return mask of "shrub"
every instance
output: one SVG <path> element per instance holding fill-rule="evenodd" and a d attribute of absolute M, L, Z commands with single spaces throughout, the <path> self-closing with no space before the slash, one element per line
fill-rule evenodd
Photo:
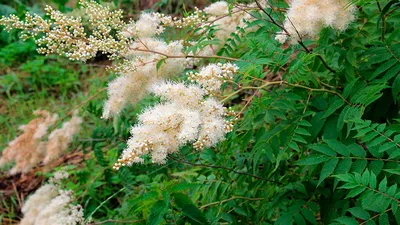
<path fill-rule="evenodd" d="M 93 1 L 81 1 L 81 7 L 87 13 L 80 17 L 68 16 L 48 6 L 45 10 L 47 17 L 27 14 L 24 21 L 16 16 L 3 17 L 0 21 L 7 29 L 22 29 L 22 39 L 34 38 L 40 54 L 60 54 L 72 60 L 87 61 L 102 53 L 115 62 L 110 69 L 121 75 L 109 83 L 102 117 L 114 121 L 93 129 L 90 150 L 94 154 L 85 162 L 86 168 L 69 168 L 74 180 L 66 185 L 76 192 L 77 200 L 84 206 L 86 218 L 98 221 L 159 224 L 222 224 L 389 224 L 400 223 L 398 209 L 400 193 L 396 186 L 400 180 L 400 128 L 399 124 L 400 58 L 398 1 L 292 0 L 289 4 L 285 1 L 258 1 L 248 4 L 215 2 L 203 10 L 197 9 L 181 19 L 159 13 L 142 13 L 137 20 L 124 21 L 122 10 L 114 10 Z M 97 106 L 89 104 L 88 111 L 100 117 Z M 127 145 L 115 138 L 128 138 L 129 125 L 133 125 Z M 125 109 L 129 105 L 137 105 L 135 110 Z"/>

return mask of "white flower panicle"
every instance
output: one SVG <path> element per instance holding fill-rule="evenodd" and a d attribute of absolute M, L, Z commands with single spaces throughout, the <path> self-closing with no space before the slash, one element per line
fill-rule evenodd
<path fill-rule="evenodd" d="M 223 1 L 219 1 L 214 3 L 213 3 L 204 9 L 205 12 L 210 15 L 217 16 L 227 15 L 229 12 L 229 5 L 227 2 Z"/>
<path fill-rule="evenodd" d="M 202 102 L 199 106 L 202 120 L 201 127 L 198 134 L 197 141 L 193 143 L 193 147 L 197 149 L 201 149 L 213 146 L 224 139 L 225 134 L 233 130 L 233 126 L 232 121 L 225 120 L 226 113 L 227 109 L 220 103 L 213 98 L 209 98 Z"/>
<path fill-rule="evenodd" d="M 35 193 L 30 196 L 23 206 L 22 209 L 24 216 L 19 225 L 73 225 L 84 224 L 83 209 L 80 205 L 75 205 L 71 204 L 73 200 L 72 192 L 63 190 L 59 190 L 55 184 L 49 183 L 51 184 L 46 184 L 39 188 Z"/>
<path fill-rule="evenodd" d="M 31 37 L 38 38 L 34 41 L 40 47 L 36 50 L 41 54 L 55 54 L 64 55 L 73 60 L 78 60 L 85 61 L 96 56 L 97 52 L 109 53 L 111 58 L 127 50 L 128 43 L 121 34 L 116 40 L 113 35 L 113 30 L 119 30 L 125 25 L 122 14 L 122 10 L 116 10 L 112 11 L 108 6 L 101 5 L 92 0 L 79 2 L 86 12 L 86 16 L 89 20 L 91 33 L 89 36 L 85 31 L 81 17 L 67 16 L 47 5 L 45 9 L 46 15 L 50 18 L 45 20 L 36 14 L 32 15 L 27 12 L 25 21 L 21 21 L 15 14 L 8 17 L 3 16 L 0 20 L 0 25 L 5 25 L 8 31 L 14 28 L 22 30 L 21 38 L 26 39 Z"/>
<path fill-rule="evenodd" d="M 289 34 L 281 32 L 276 36 L 276 40 L 283 44 L 289 37 L 293 45 L 303 38 L 316 38 L 320 31 L 325 27 L 331 27 L 341 31 L 345 30 L 350 22 L 355 21 L 355 6 L 350 4 L 349 0 L 292 0 L 286 15 L 286 19 L 284 23 L 284 27 Z"/>
<path fill-rule="evenodd" d="M 33 225 L 73 225 L 84 224 L 83 210 L 80 205 L 72 205 L 71 203 L 73 200 L 72 196 L 72 192 L 63 190 L 59 190 L 59 195 L 55 197 L 47 204 L 45 208 L 42 208 L 37 216 Z"/>
<path fill-rule="evenodd" d="M 82 118 L 78 117 L 79 116 L 74 115 L 71 119 L 70 121 L 63 123 L 62 127 L 51 132 L 46 143 L 46 154 L 44 160 L 43 159 L 44 164 L 47 164 L 53 160 L 61 156 L 67 149 L 72 140 L 74 135 L 78 132 L 80 128 L 80 124 L 82 123 Z"/>
<path fill-rule="evenodd" d="M 123 110 L 127 104 L 131 102 L 133 103 L 137 101 L 145 95 L 146 91 L 140 88 L 146 82 L 142 80 L 146 76 L 139 71 L 135 71 L 130 74 L 123 75 L 115 79 L 108 84 L 108 90 L 107 88 L 108 98 L 104 105 L 102 118 L 106 119 L 119 114 Z"/>
<path fill-rule="evenodd" d="M 153 83 L 170 77 L 174 75 L 183 73 L 187 59 L 183 58 L 165 58 L 164 56 L 150 52 L 138 51 L 138 49 L 151 49 L 158 52 L 162 52 L 168 55 L 183 55 L 183 47 L 182 42 L 178 41 L 171 42 L 168 44 L 161 40 L 153 38 L 144 38 L 131 44 L 131 50 L 126 56 L 128 60 L 126 64 L 118 69 L 124 74 L 108 84 L 108 99 L 105 103 L 102 117 L 106 119 L 117 115 L 129 104 L 134 104 L 144 96 Z M 157 70 L 157 63 L 163 59 L 162 63 Z M 135 68 L 130 67 L 135 64 Z"/>
<path fill-rule="evenodd" d="M 236 74 L 239 68 L 236 65 L 229 63 L 224 64 L 218 63 L 216 64 L 210 64 L 205 67 L 201 68 L 199 72 L 193 73 L 195 72 L 189 72 L 188 75 L 189 80 L 193 82 L 197 82 L 199 84 L 205 89 L 207 90 L 209 94 L 218 93 L 221 88 L 222 84 L 229 80 L 233 80 L 233 75 Z"/>
<path fill-rule="evenodd" d="M 153 13 L 154 16 L 158 18 L 161 22 L 163 26 L 167 27 L 171 27 L 180 28 L 189 27 L 200 24 L 206 21 L 206 17 L 204 12 L 196 7 L 195 6 L 195 11 L 188 16 L 186 17 L 180 18 L 174 17 L 160 13 Z"/>
<path fill-rule="evenodd" d="M 2 155 L 0 159 L 0 167 L 15 160 L 15 166 L 10 170 L 10 174 L 14 174 L 22 172 L 24 173 L 28 172 L 35 166 L 40 162 L 45 154 L 45 148 L 44 144 L 40 139 L 44 137 L 47 133 L 48 127 L 52 125 L 58 118 L 57 114 L 51 114 L 44 110 L 38 110 L 33 113 L 38 117 L 32 120 L 28 124 L 20 126 L 20 128 L 24 133 L 19 136 L 9 143 L 8 147 L 3 150 Z"/>
<path fill-rule="evenodd" d="M 168 102 L 172 102 L 186 106 L 195 107 L 203 100 L 203 96 L 207 93 L 199 86 L 195 85 L 186 85 L 183 83 L 178 83 L 162 82 L 164 83 L 154 85 L 152 88 L 152 92 L 156 95 L 161 97 L 162 100 Z"/>
<path fill-rule="evenodd" d="M 35 193 L 29 196 L 27 202 L 26 200 L 21 210 L 24 215 L 23 219 L 21 220 L 20 225 L 36 225 L 36 219 L 40 213 L 42 209 L 46 208 L 47 206 L 51 201 L 51 200 L 57 196 L 57 187 L 52 184 L 46 184 L 37 189 Z"/>
<path fill-rule="evenodd" d="M 152 92 L 161 97 L 163 102 L 143 112 L 139 117 L 139 123 L 131 129 L 132 136 L 128 141 L 128 146 L 123 152 L 118 162 L 114 164 L 114 169 L 118 169 L 123 166 L 144 162 L 142 156 L 151 154 L 153 163 L 162 164 L 166 162 L 167 155 L 179 150 L 179 147 L 189 143 L 195 143 L 194 146 L 199 149 L 213 146 L 218 142 L 224 139 L 225 134 L 231 131 L 232 127 L 231 122 L 226 120 L 226 109 L 217 101 L 211 97 L 205 98 L 206 93 L 199 85 L 186 85 L 182 83 L 175 83 L 163 82 L 153 86 Z"/>
<path fill-rule="evenodd" d="M 114 10 L 109 6 L 105 4 L 100 4 L 93 0 L 79 0 L 79 3 L 84 10 L 88 18 L 91 25 L 97 28 L 95 33 L 100 33 L 108 34 L 111 29 L 118 29 L 122 28 L 125 24 L 122 19 L 123 19 L 123 10 Z M 93 34 L 96 36 L 98 34 Z"/>
<path fill-rule="evenodd" d="M 123 28 L 121 33 L 126 37 L 137 37 L 141 38 L 148 37 L 153 37 L 160 34 L 164 31 L 165 28 L 161 24 L 162 21 L 156 16 L 152 13 L 142 13 L 138 20 L 136 22 L 132 20 L 132 21 Z"/>

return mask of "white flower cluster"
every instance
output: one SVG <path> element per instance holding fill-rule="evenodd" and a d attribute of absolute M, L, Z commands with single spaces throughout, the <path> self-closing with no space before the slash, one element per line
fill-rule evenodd
<path fill-rule="evenodd" d="M 165 27 L 171 27 L 180 28 L 189 27 L 195 25 L 200 24 L 206 21 L 205 15 L 203 11 L 195 7 L 195 11 L 188 16 L 182 18 L 174 17 L 160 13 L 142 13 L 140 17 L 137 21 L 132 21 L 123 28 L 121 34 L 126 37 L 140 37 L 138 38 L 146 37 L 150 37 L 158 35 L 162 33 L 165 29 Z"/>
<path fill-rule="evenodd" d="M 117 115 L 125 108 L 127 104 L 134 104 L 146 94 L 152 84 L 169 77 L 183 72 L 185 68 L 185 62 L 188 60 L 184 58 L 167 58 L 161 55 L 150 52 L 138 51 L 136 50 L 139 49 L 144 50 L 149 49 L 169 55 L 183 55 L 183 44 L 179 41 L 175 41 L 168 44 L 161 40 L 149 37 L 140 39 L 140 41 L 135 41 L 131 46 L 132 51 L 126 56 L 128 60 L 126 65 L 130 67 L 125 69 L 123 67 L 120 71 L 124 73 L 108 84 L 108 99 L 105 103 L 103 113 L 103 118 L 109 118 Z M 160 60 L 164 60 L 157 70 L 156 65 Z M 137 68 L 131 68 L 133 64 Z"/>
<path fill-rule="evenodd" d="M 130 23 L 125 26 L 122 30 L 122 35 L 126 37 L 137 37 L 141 38 L 146 37 L 151 37 L 160 34 L 164 31 L 164 27 L 162 25 L 161 27 L 161 22 L 159 18 L 153 15 L 153 13 L 142 13 L 138 20 L 137 21 L 131 20 Z"/>
<path fill-rule="evenodd" d="M 155 37 L 163 31 L 163 27 L 159 18 L 156 14 L 143 13 L 137 21 L 132 21 L 123 29 L 122 33 L 127 37 L 134 37 L 135 40 L 131 42 L 129 51 L 124 56 L 124 62 L 113 68 L 122 75 L 108 84 L 108 99 L 105 103 L 102 117 L 106 119 L 117 115 L 129 104 L 133 104 L 142 98 L 149 90 L 152 84 L 183 72 L 188 61 L 184 56 L 184 47 L 181 41 L 173 41 L 168 43 Z"/>
<path fill-rule="evenodd" d="M 292 44 L 295 44 L 303 38 L 316 38 L 320 31 L 325 27 L 331 27 L 341 31 L 345 30 L 350 22 L 355 21 L 355 6 L 350 4 L 349 0 L 292 0 L 289 8 L 287 12 L 286 19 L 284 23 L 284 27 L 289 34 L 281 32 L 276 36 L 276 40 L 283 44 L 289 37 Z"/>
<path fill-rule="evenodd" d="M 223 83 L 224 83 L 228 80 L 233 80 L 233 75 L 240 69 L 236 65 L 229 63 L 224 64 L 218 63 L 216 64 L 210 64 L 205 67 L 201 68 L 199 72 L 195 73 L 193 72 L 189 72 L 188 75 L 189 80 L 193 82 L 197 82 L 199 84 L 205 89 L 207 90 L 209 94 L 218 93 Z"/>
<path fill-rule="evenodd" d="M 204 10 L 207 14 L 215 16 L 220 16 L 227 15 L 229 12 L 229 6 L 227 2 L 223 1 L 220 1 L 213 3 L 206 7 Z"/>
<path fill-rule="evenodd" d="M 163 102 L 147 110 L 139 116 L 139 123 L 131 129 L 132 136 L 128 141 L 128 146 L 123 152 L 118 162 L 114 165 L 114 169 L 118 169 L 123 166 L 143 162 L 142 156 L 151 153 L 153 163 L 165 164 L 168 154 L 178 151 L 180 147 L 188 143 L 194 143 L 194 147 L 200 149 L 213 146 L 224 138 L 225 134 L 232 130 L 232 124 L 225 119 L 226 109 L 215 99 L 210 97 L 205 99 L 205 90 L 197 85 L 186 85 L 182 83 L 174 83 L 164 82 L 153 86 L 152 92 L 161 98 Z"/>
<path fill-rule="evenodd" d="M 0 25 L 5 25 L 7 30 L 14 28 L 22 30 L 21 38 L 26 39 L 30 37 L 38 38 L 35 43 L 40 47 L 36 50 L 41 54 L 58 54 L 67 56 L 70 60 L 78 60 L 85 61 L 96 56 L 97 52 L 109 53 L 110 57 L 114 57 L 127 49 L 127 42 L 121 34 L 118 41 L 113 37 L 113 30 L 120 30 L 125 24 L 122 18 L 122 10 L 117 10 L 113 11 L 107 6 L 103 6 L 92 0 L 87 1 L 80 1 L 81 5 L 84 9 L 89 20 L 91 34 L 87 35 L 82 22 L 82 18 L 78 17 L 67 16 L 47 5 L 45 11 L 49 19 L 46 20 L 35 14 L 34 15 L 26 14 L 25 21 L 21 21 L 17 16 L 13 15 L 6 17 L 3 16 L 0 20 Z"/>
<path fill-rule="evenodd" d="M 24 216 L 19 225 L 72 225 L 85 224 L 83 214 L 83 208 L 79 205 L 75 205 L 71 204 L 73 200 L 72 191 L 60 190 L 56 184 L 50 183 L 51 184 L 46 184 L 37 189 L 35 193 L 30 196 L 23 206 L 22 209 Z M 68 177 L 65 173 L 57 175 L 54 179 L 64 179 Z"/>
<path fill-rule="evenodd" d="M 163 26 L 180 28 L 189 27 L 191 26 L 200 24 L 206 21 L 206 18 L 204 12 L 196 7 L 195 6 L 195 11 L 188 16 L 183 18 L 172 17 L 172 16 L 161 14 L 163 13 L 155 13 L 152 15 L 156 16 L 163 25 Z"/>

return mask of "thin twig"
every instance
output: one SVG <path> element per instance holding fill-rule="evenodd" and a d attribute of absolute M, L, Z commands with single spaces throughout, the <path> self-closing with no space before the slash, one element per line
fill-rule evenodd
<path fill-rule="evenodd" d="M 92 218 L 93 214 L 99 209 L 107 202 L 121 192 L 125 190 L 125 187 L 122 188 L 118 191 L 114 193 L 114 194 L 108 197 L 105 201 L 101 202 L 99 206 L 93 211 L 91 213 L 87 218 Z"/>
<path fill-rule="evenodd" d="M 210 25 L 214 23 L 219 20 L 224 19 L 222 18 L 228 17 L 232 15 L 240 12 L 245 9 L 237 8 L 240 10 L 236 11 L 232 11 L 232 12 L 221 16 L 214 19 L 214 20 L 203 22 L 205 23 L 200 23 L 195 27 L 193 29 L 184 40 L 185 43 L 196 31 L 199 27 L 206 24 Z M 246 9 L 255 9 L 250 7 Z M 202 34 L 205 32 L 200 33 Z"/>
<path fill-rule="evenodd" d="M 272 82 L 267 82 L 262 85 L 257 87 L 253 86 L 242 87 L 242 88 L 230 94 L 222 100 L 221 101 L 222 103 L 225 102 L 235 95 L 239 93 L 244 90 L 252 90 L 250 89 L 256 90 L 263 89 L 269 86 L 274 85 L 285 85 L 293 87 L 301 88 L 314 92 L 325 92 L 330 93 L 336 95 L 342 99 L 346 104 L 351 105 L 353 105 L 351 103 L 337 92 L 335 91 L 322 88 L 316 89 L 308 87 L 303 85 L 297 84 L 292 84 L 285 81 L 276 81 Z"/>
<path fill-rule="evenodd" d="M 382 214 L 384 213 L 379 213 L 375 215 L 367 220 L 366 220 L 363 222 L 358 225 L 363 225 L 370 221 L 374 220 L 376 218 Z M 383 212 L 386 213 L 392 210 L 393 209 L 392 207 L 388 209 Z M 398 205 L 399 207 L 400 205 L 400 204 Z"/>
<path fill-rule="evenodd" d="M 286 35 L 290 36 L 290 33 L 286 30 L 284 26 L 277 23 L 269 13 L 264 9 L 260 3 L 256 0 L 256 3 L 260 10 L 261 10 L 267 15 L 270 20 L 271 23 L 278 27 L 286 33 Z M 306 52 L 307 53 L 311 53 L 312 51 L 307 48 L 304 44 L 301 39 L 301 37 L 297 30 L 294 26 L 290 19 L 288 17 L 288 19 L 292 24 L 292 25 L 296 31 L 300 39 L 298 42 L 303 48 Z M 317 54 L 317 56 L 323 64 L 330 72 L 335 73 L 337 72 L 329 66 L 326 62 L 321 55 Z"/>
<path fill-rule="evenodd" d="M 117 220 L 109 219 L 107 220 L 101 221 L 92 223 L 90 223 L 94 225 L 108 223 L 110 222 L 117 223 L 125 223 L 134 224 L 144 221 L 144 219 L 138 220 Z"/>
<path fill-rule="evenodd" d="M 172 160 L 183 163 L 188 165 L 201 167 L 219 169 L 223 169 L 237 174 L 249 176 L 257 179 L 262 180 L 268 181 L 274 183 L 281 184 L 280 182 L 272 180 L 252 174 L 244 172 L 237 171 L 231 168 L 225 167 L 223 166 L 209 165 L 198 163 L 193 163 L 175 158 L 171 156 L 168 156 L 168 158 L 172 159 Z"/>
<path fill-rule="evenodd" d="M 318 57 L 325 67 L 326 68 L 327 68 L 330 72 L 335 73 L 337 72 L 329 66 L 326 62 L 321 55 L 317 54 L 316 53 L 317 57 Z M 311 52 L 312 54 L 312 50 L 310 50 L 306 47 L 302 41 L 298 41 L 299 45 L 300 43 L 300 46 L 304 47 L 302 48 L 305 49 L 306 53 L 310 54 Z"/>
<path fill-rule="evenodd" d="M 231 198 L 219 201 L 210 203 L 202 206 L 200 207 L 199 208 L 199 209 L 203 209 L 207 207 L 219 204 L 223 204 L 222 203 L 237 199 L 243 199 L 247 200 L 256 201 L 264 200 L 264 198 L 251 198 L 239 196 L 235 196 L 231 197 Z"/>
<path fill-rule="evenodd" d="M 229 57 L 215 55 L 211 56 L 207 56 L 189 55 L 170 55 L 160 52 L 148 49 L 145 49 L 135 48 L 131 50 L 145 52 L 149 52 L 164 56 L 167 58 L 197 58 L 214 59 L 222 59 L 226 60 L 235 61 L 241 60 L 241 59 Z"/>
<path fill-rule="evenodd" d="M 108 89 L 106 88 L 102 88 L 104 89 L 101 89 L 93 95 L 86 99 L 76 106 L 71 110 L 63 117 L 59 119 L 58 120 L 52 127 L 56 128 L 64 119 L 72 115 L 78 109 L 84 105 L 88 102 L 92 100 L 98 96 L 100 94 L 106 90 Z"/>
<path fill-rule="evenodd" d="M 261 10 L 267 15 L 270 20 L 270 22 L 278 27 L 284 31 L 285 31 L 285 33 L 289 35 L 289 32 L 284 28 L 285 27 L 279 24 L 274 20 L 270 14 L 270 13 L 267 12 L 257 0 L 255 1 L 260 10 Z"/>
<path fill-rule="evenodd" d="M 395 59 L 400 63 L 400 60 L 393 52 L 389 47 L 387 44 L 385 45 L 388 50 Z"/>

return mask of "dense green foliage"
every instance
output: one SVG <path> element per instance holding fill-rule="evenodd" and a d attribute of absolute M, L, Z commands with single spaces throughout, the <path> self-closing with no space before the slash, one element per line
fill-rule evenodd
<path fill-rule="evenodd" d="M 355 1 L 358 8 L 356 21 L 344 32 L 340 33 L 330 28 L 323 29 L 318 40 L 305 40 L 303 45 L 283 45 L 274 40 L 274 34 L 281 30 L 269 22 L 269 17 L 262 11 L 252 14 L 256 19 L 251 25 L 259 28 L 253 33 L 232 34 L 218 54 L 240 59 L 235 63 L 240 67 L 240 75 L 234 78 L 237 86 L 226 86 L 224 103 L 242 114 L 234 129 L 216 148 L 197 151 L 190 146 L 182 148 L 179 154 L 170 155 L 168 163 L 161 166 L 149 163 L 122 168 L 117 172 L 110 169 L 126 145 L 130 127 L 135 121 L 138 113 L 159 99 L 149 96 L 133 107 L 124 110 L 120 117 L 110 121 L 100 120 L 103 101 L 99 99 L 90 101 L 82 110 L 87 122 L 78 138 L 90 141 L 74 141 L 73 148 L 89 154 L 79 167 L 75 165 L 66 166 L 72 178 L 62 185 L 75 192 L 78 201 L 84 207 L 86 216 L 110 224 L 126 223 L 131 224 L 317 224 L 400 224 L 400 188 L 400 119 L 399 114 L 400 106 L 400 2 L 395 0 L 373 1 Z M 11 105 L 20 94 L 19 102 L 42 93 L 44 99 L 49 93 L 60 101 L 85 87 L 80 74 L 86 66 L 73 64 L 63 65 L 60 58 L 51 58 L 35 55 L 32 43 L 13 42 L 3 46 L 0 52 L 0 71 L 17 65 L 19 74 L 3 72 L 0 82 L 0 95 Z M 105 85 L 106 78 L 102 77 L 95 85 L 91 84 L 89 90 L 94 93 Z M 282 14 L 266 10 L 278 22 Z M 15 136 L 16 131 L 9 131 L 12 135 L 2 140 L 5 144 Z M 196 47 L 209 44 L 211 40 L 203 38 Z M 275 7 L 287 7 L 280 0 Z M 28 77 L 21 76 L 24 72 L 29 73 Z M 206 34 L 212 36 L 213 28 Z M 49 76 L 50 72 L 58 76 Z"/>

